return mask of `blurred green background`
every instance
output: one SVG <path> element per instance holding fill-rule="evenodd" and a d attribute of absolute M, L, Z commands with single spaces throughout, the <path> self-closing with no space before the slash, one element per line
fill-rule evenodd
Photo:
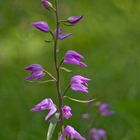
<path fill-rule="evenodd" d="M 88 65 L 87 69 L 76 66 L 64 65 L 68 68 L 73 70 L 72 73 L 67 73 L 63 71 L 62 82 L 62 88 L 66 87 L 68 81 L 73 74 L 80 74 L 91 78 L 92 80 L 89 85 L 89 94 L 80 93 L 69 91 L 69 96 L 80 99 L 88 99 L 90 96 L 102 101 L 109 103 L 114 113 L 114 115 L 110 117 L 98 117 L 95 118 L 97 110 L 94 104 L 90 107 L 66 100 L 66 102 L 73 108 L 73 118 L 65 122 L 70 124 L 84 136 L 86 136 L 90 127 L 103 128 L 108 132 L 108 140 L 140 140 L 140 114 L 139 110 L 140 102 L 140 76 L 139 72 L 140 66 L 140 4 L 140 0 L 94 0 L 90 1 L 84 0 L 78 0 L 74 1 L 68 0 L 59 0 L 60 6 L 60 17 L 64 19 L 72 15 L 83 15 L 85 19 L 74 27 L 63 27 L 64 32 L 72 32 L 73 36 L 59 43 L 61 53 L 59 54 L 60 59 L 65 54 L 66 50 L 74 49 L 85 56 L 85 61 Z M 45 10 L 41 5 L 40 0 L 5 0 L 0 0 L 0 83 L 0 140 L 45 140 L 48 126 L 48 123 L 44 121 L 44 117 L 47 112 L 33 113 L 29 109 L 46 97 L 51 97 L 57 105 L 57 99 L 53 83 L 44 84 L 30 83 L 23 80 L 29 74 L 23 70 L 25 66 L 35 63 L 39 63 L 53 73 L 54 73 L 53 59 L 53 48 L 52 44 L 47 44 L 43 41 L 51 37 L 48 34 L 42 33 L 31 27 L 31 23 L 36 21 L 43 20 L 48 22 L 52 29 L 54 28 L 54 15 L 50 12 Z M 86 113 L 90 112 L 90 120 L 85 122 L 80 119 L 82 113 Z M 55 140 L 57 135 L 58 130 L 52 140 Z"/>

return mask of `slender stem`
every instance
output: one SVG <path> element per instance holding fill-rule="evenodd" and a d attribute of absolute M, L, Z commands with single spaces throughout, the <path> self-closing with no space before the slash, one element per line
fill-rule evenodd
<path fill-rule="evenodd" d="M 57 51 L 58 40 L 58 36 L 59 24 L 58 9 L 58 0 L 55 0 L 56 9 L 55 13 L 56 19 L 56 36 L 54 38 L 54 58 L 56 73 L 57 80 L 56 83 L 57 92 L 59 103 L 59 107 L 60 117 L 61 129 L 62 127 L 61 132 L 62 134 L 63 132 L 64 126 L 62 125 L 64 125 L 63 121 L 63 117 L 62 112 L 63 114 L 62 110 L 63 104 L 63 99 L 61 94 L 60 83 L 60 69 L 58 67 Z"/>

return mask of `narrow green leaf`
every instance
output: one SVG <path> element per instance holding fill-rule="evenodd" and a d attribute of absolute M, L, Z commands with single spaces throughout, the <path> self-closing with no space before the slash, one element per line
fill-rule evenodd
<path fill-rule="evenodd" d="M 52 41 L 54 40 L 45 40 L 45 42 L 50 43 L 54 42 Z"/>
<path fill-rule="evenodd" d="M 73 101 L 80 103 L 89 103 L 95 101 L 96 99 L 87 100 L 85 101 L 73 98 L 72 98 L 68 96 L 65 96 L 63 97 Z"/>
<path fill-rule="evenodd" d="M 56 80 L 50 80 L 38 81 L 33 80 L 35 81 L 31 80 L 27 81 L 33 83 L 42 83 L 40 84 L 45 83 L 54 82 Z"/>
<path fill-rule="evenodd" d="M 67 72 L 72 72 L 72 70 L 70 70 L 64 67 L 61 67 L 59 68 Z"/>
<path fill-rule="evenodd" d="M 58 121 L 59 115 L 59 113 L 57 113 L 50 119 L 50 123 L 47 134 L 47 139 L 45 140 L 51 140 L 53 134 Z"/>

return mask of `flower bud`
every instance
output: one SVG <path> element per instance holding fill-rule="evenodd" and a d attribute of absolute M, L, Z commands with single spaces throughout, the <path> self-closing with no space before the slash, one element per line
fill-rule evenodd
<path fill-rule="evenodd" d="M 35 22 L 31 25 L 33 26 L 39 30 L 43 32 L 49 32 L 49 30 L 50 32 L 49 27 L 47 23 L 43 21 L 38 21 L 40 22 Z"/>
<path fill-rule="evenodd" d="M 72 16 L 68 18 L 67 21 L 68 22 L 71 24 L 75 24 L 79 22 L 83 17 L 84 16 Z"/>
<path fill-rule="evenodd" d="M 53 5 L 47 0 L 42 0 L 42 4 L 47 10 L 49 7 L 53 8 Z"/>

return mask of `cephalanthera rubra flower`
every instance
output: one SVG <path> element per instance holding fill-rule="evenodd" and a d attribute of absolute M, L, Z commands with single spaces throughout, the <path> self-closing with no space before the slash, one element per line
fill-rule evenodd
<path fill-rule="evenodd" d="M 62 109 L 63 115 L 64 118 L 69 119 L 71 116 L 72 118 L 71 108 L 69 106 L 65 105 Z"/>
<path fill-rule="evenodd" d="M 30 75 L 24 79 L 27 80 L 38 80 L 45 76 L 44 70 L 41 65 L 37 64 L 33 64 L 31 65 L 30 65 L 26 67 L 25 66 L 25 70 L 33 72 L 30 74 L 32 75 Z"/>
<path fill-rule="evenodd" d="M 65 140 L 65 137 L 68 136 L 71 138 L 69 139 L 74 139 L 83 140 L 87 140 L 79 134 L 72 126 L 68 125 L 67 125 L 64 130 L 63 134 L 59 137 L 59 140 Z"/>
<path fill-rule="evenodd" d="M 73 64 L 78 65 L 83 67 L 87 67 L 87 65 L 83 62 L 79 61 L 82 59 L 84 59 L 84 56 L 83 56 L 75 51 L 74 50 L 71 50 L 67 51 L 64 57 L 64 63 L 71 64 Z"/>
<path fill-rule="evenodd" d="M 43 0 L 41 1 L 43 6 L 47 9 L 50 7 L 53 7 L 51 3 L 47 0 Z"/>
<path fill-rule="evenodd" d="M 53 115 L 56 111 L 57 110 L 52 100 L 53 99 L 47 98 L 41 101 L 41 102 L 36 105 L 34 105 L 36 106 L 32 108 L 31 111 L 36 112 L 37 111 L 46 110 L 50 110 L 48 114 L 45 118 L 45 120 L 46 120 Z"/>
<path fill-rule="evenodd" d="M 100 103 L 99 106 L 99 110 L 101 115 L 104 116 L 109 116 L 113 114 L 113 113 L 110 109 L 109 105 L 106 103 Z"/>
<path fill-rule="evenodd" d="M 42 4 L 45 8 L 49 8 L 49 1 L 47 0 L 41 0 Z"/>
<path fill-rule="evenodd" d="M 79 22 L 83 17 L 84 16 L 72 16 L 68 18 L 67 21 L 71 24 L 75 24 Z"/>
<path fill-rule="evenodd" d="M 62 29 L 60 27 L 58 30 L 58 39 L 62 40 L 66 38 L 67 38 L 73 34 L 70 33 L 64 34 L 62 33 Z M 56 39 L 56 34 L 57 30 L 55 29 L 54 33 L 53 33 Z"/>
<path fill-rule="evenodd" d="M 90 129 L 90 134 L 89 134 L 91 139 L 94 140 L 100 140 L 105 137 L 106 137 L 106 131 L 102 129 L 99 129 L 94 128 Z"/>
<path fill-rule="evenodd" d="M 49 32 L 50 31 L 48 23 L 47 23 L 43 21 L 38 21 L 40 22 L 36 22 L 32 23 L 32 27 L 33 26 L 39 30 L 43 32 Z"/>
<path fill-rule="evenodd" d="M 76 75 L 72 77 L 71 80 L 71 89 L 75 91 L 79 91 L 86 92 L 87 94 L 88 91 L 87 82 L 91 80 L 91 79 L 78 75 Z"/>
<path fill-rule="evenodd" d="M 53 79 L 41 81 L 35 81 L 33 82 L 46 83 L 51 82 L 55 82 L 56 91 L 58 102 L 57 101 L 58 107 L 53 103 L 52 99 L 48 98 L 45 99 L 40 102 L 30 110 L 34 112 L 39 111 L 45 110 L 44 111 L 48 110 L 48 113 L 45 118 L 45 120 L 49 120 L 50 125 L 49 126 L 46 139 L 54 139 L 53 134 L 58 123 L 60 123 L 60 126 L 61 130 L 59 134 L 60 137 L 57 139 L 61 140 L 72 139 L 84 140 L 86 139 L 79 134 L 73 127 L 69 125 L 65 125 L 64 118 L 68 119 L 72 117 L 71 108 L 70 106 L 66 105 L 64 105 L 64 98 L 67 98 L 74 101 L 81 103 L 88 103 L 94 100 L 85 101 L 69 97 L 70 96 L 65 96 L 70 87 L 73 91 L 81 91 L 87 93 L 88 91 L 88 84 L 87 84 L 90 80 L 91 79 L 78 75 L 74 75 L 69 82 L 69 84 L 63 92 L 63 88 L 61 84 L 61 79 L 62 81 L 60 70 L 62 69 L 68 72 L 70 72 L 71 71 L 66 68 L 60 66 L 64 63 L 77 65 L 83 67 L 87 67 L 87 65 L 81 60 L 85 57 L 73 50 L 71 50 L 67 51 L 65 55 L 61 61 L 59 61 L 58 51 L 59 49 L 59 40 L 62 40 L 72 35 L 71 33 L 63 33 L 62 30 L 61 25 L 72 26 L 76 24 L 80 21 L 82 20 L 83 16 L 72 16 L 65 20 L 61 20 L 59 16 L 59 1 L 57 0 L 51 2 L 54 4 L 54 8 L 50 1 L 52 0 L 40 0 L 42 4 L 42 6 L 54 14 L 55 18 L 55 27 L 53 30 L 49 27 L 48 23 L 44 21 L 40 21 L 32 23 L 32 26 L 36 28 L 38 30 L 42 32 L 49 33 L 51 37 L 45 40 L 46 43 L 52 43 L 53 45 L 53 56 L 55 72 L 53 70 L 54 75 L 52 74 L 47 70 L 43 69 L 41 65 L 37 64 L 33 64 L 25 68 L 25 70 L 30 71 L 31 71 L 31 73 L 27 78 L 26 76 L 26 80 L 38 80 L 45 76 L 45 74 L 47 74 Z M 89 114 L 83 114 L 82 119 L 84 119 L 85 120 L 89 118 Z M 98 134 L 103 134 L 103 132 L 99 130 Z M 52 64 L 51 61 L 50 64 Z"/>

